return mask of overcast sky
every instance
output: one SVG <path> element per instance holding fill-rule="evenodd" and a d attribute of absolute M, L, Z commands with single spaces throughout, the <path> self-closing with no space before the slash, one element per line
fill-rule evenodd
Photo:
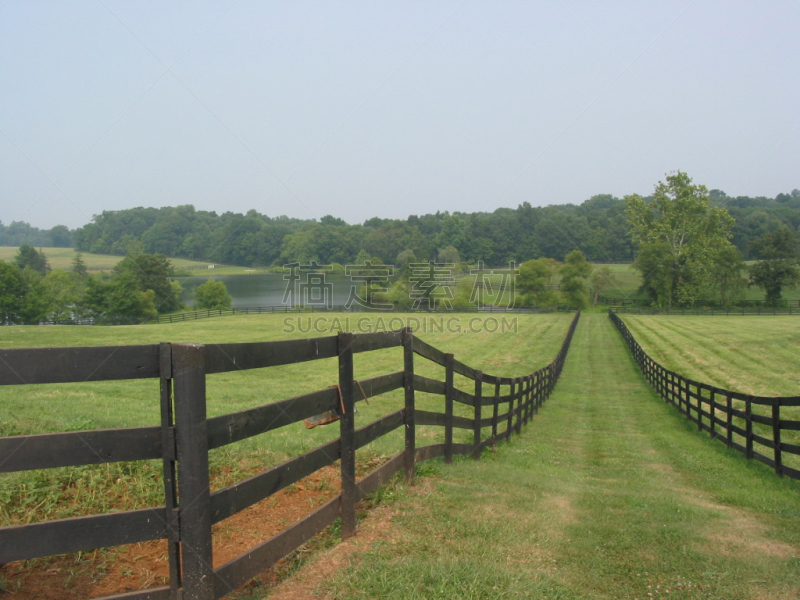
<path fill-rule="evenodd" d="M 437 211 L 490 211 L 503 206 L 579 203 L 595 194 L 649 193 L 668 171 L 685 170 L 698 182 L 734 195 L 772 196 L 800 186 L 800 0 L 615 2 L 587 1 L 253 2 L 120 2 L 115 0 L 63 2 L 0 1 L 0 221 L 23 220 L 40 227 L 83 225 L 99 212 L 140 206 L 195 205 L 198 209 L 318 218 L 330 213 L 353 224 L 374 216 L 396 218 Z"/>

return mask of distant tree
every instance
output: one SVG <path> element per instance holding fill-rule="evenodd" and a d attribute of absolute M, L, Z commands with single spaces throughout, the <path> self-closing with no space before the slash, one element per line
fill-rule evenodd
<path fill-rule="evenodd" d="M 74 257 L 72 263 L 72 270 L 81 280 L 85 280 L 88 276 L 88 271 L 81 252 L 77 252 Z"/>
<path fill-rule="evenodd" d="M 48 317 L 55 320 L 69 318 L 73 312 L 76 312 L 83 293 L 83 281 L 75 272 L 58 269 L 47 274 L 42 283 L 42 291 Z"/>
<path fill-rule="evenodd" d="M 212 279 L 208 279 L 208 281 L 194 289 L 195 308 L 202 309 L 226 309 L 231 307 L 232 299 L 228 292 L 224 282 Z"/>
<path fill-rule="evenodd" d="M 592 265 L 586 261 L 584 254 L 579 250 L 575 250 L 566 255 L 565 262 L 560 268 L 559 272 L 561 279 L 560 286 L 560 290 L 566 301 L 567 305 L 578 309 L 585 308 L 588 303 L 588 292 L 586 280 L 590 276 L 592 269 Z"/>
<path fill-rule="evenodd" d="M 0 261 L 0 324 L 11 324 L 20 322 L 23 317 L 24 307 L 25 286 L 22 280 L 19 269 L 15 266 L 4 261 Z"/>
<path fill-rule="evenodd" d="M 593 296 L 593 305 L 597 304 L 599 296 L 604 294 L 608 290 L 617 288 L 619 284 L 615 275 L 609 266 L 606 265 L 593 269 L 590 280 L 590 284 L 592 288 Z"/>
<path fill-rule="evenodd" d="M 399 270 L 397 274 L 402 279 L 408 280 L 411 270 L 409 265 L 418 262 L 418 260 L 412 249 L 405 249 L 397 255 L 395 263 Z"/>
<path fill-rule="evenodd" d="M 116 276 L 125 278 L 133 283 L 138 291 L 143 292 L 151 289 L 155 295 L 155 308 L 160 313 L 171 312 L 179 309 L 183 306 L 182 289 L 179 283 L 169 279 L 174 275 L 173 266 L 166 256 L 159 254 L 149 254 L 142 253 L 132 256 L 128 256 L 117 264 L 114 269 Z"/>
<path fill-rule="evenodd" d="M 749 280 L 744 276 L 747 271 L 741 252 L 734 245 L 727 245 L 722 248 L 714 255 L 709 279 L 712 294 L 717 297 L 722 306 L 727 306 L 740 297 Z"/>
<path fill-rule="evenodd" d="M 92 318 L 101 323 L 130 322 L 139 322 L 157 316 L 155 292 L 151 289 L 144 291 L 138 290 L 137 283 L 130 273 L 124 272 L 114 276 L 110 281 L 104 281 L 101 276 L 93 276 L 88 278 L 83 296 L 80 305 L 82 315 Z"/>
<path fill-rule="evenodd" d="M 52 228 L 48 232 L 51 239 L 51 244 L 53 247 L 66 248 L 71 247 L 72 243 L 72 237 L 71 233 L 67 227 L 63 225 L 57 225 Z"/>
<path fill-rule="evenodd" d="M 781 301 L 783 287 L 795 287 L 800 281 L 800 268 L 798 264 L 798 248 L 800 244 L 796 234 L 784 226 L 760 237 L 751 244 L 751 249 L 761 260 L 749 267 L 750 285 L 761 287 L 766 292 L 765 303 L 771 306 L 777 306 Z"/>
<path fill-rule="evenodd" d="M 454 246 L 450 245 L 438 251 L 438 263 L 444 263 L 458 265 L 461 263 L 460 255 L 457 249 Z"/>
<path fill-rule="evenodd" d="M 645 290 L 658 304 L 665 306 L 694 304 L 707 280 L 715 253 L 728 244 L 734 220 L 724 208 L 710 206 L 708 190 L 702 185 L 694 185 L 686 173 L 678 171 L 666 177 L 666 182 L 658 182 L 650 202 L 635 194 L 624 198 L 630 233 L 639 251 L 634 267 L 642 273 Z"/>
<path fill-rule="evenodd" d="M 557 270 L 559 263 L 553 259 L 541 258 L 527 261 L 520 266 L 519 273 L 515 281 L 515 287 L 522 296 L 522 302 L 527 305 L 534 306 L 546 306 L 556 303 L 557 297 L 551 287 L 553 278 Z"/>
<path fill-rule="evenodd" d="M 28 268 L 38 273 L 43 277 L 50 270 L 50 266 L 43 252 L 39 251 L 27 244 L 23 244 L 19 248 L 15 258 L 17 266 L 21 270 Z"/>

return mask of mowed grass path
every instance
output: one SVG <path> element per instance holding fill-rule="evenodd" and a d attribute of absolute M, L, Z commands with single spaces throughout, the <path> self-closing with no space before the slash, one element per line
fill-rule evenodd
<path fill-rule="evenodd" d="M 561 378 L 554 394 L 522 436 L 500 444 L 497 454 L 487 453 L 479 463 L 465 458 L 450 466 L 435 465 L 438 478 L 420 478 L 419 488 L 393 505 L 393 518 L 338 576 L 318 590 L 330 598 L 466 599 L 529 598 L 568 599 L 794 599 L 800 597 L 800 484 L 777 478 L 771 472 L 697 433 L 672 407 L 659 400 L 640 376 L 621 339 L 606 315 L 583 315 Z"/>

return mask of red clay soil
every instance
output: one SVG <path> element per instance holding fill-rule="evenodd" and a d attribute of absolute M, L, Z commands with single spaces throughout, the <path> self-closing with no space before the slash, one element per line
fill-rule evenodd
<path fill-rule="evenodd" d="M 166 585 L 168 581 L 167 542 L 162 540 L 96 551 L 63 555 L 42 559 L 15 562 L 0 566 L 0 598 L 10 600 L 76 600 L 86 598 L 96 598 L 119 593 Z M 294 485 L 214 526 L 213 550 L 214 566 L 218 567 L 297 521 L 325 502 L 339 493 L 339 473 L 335 467 L 326 467 Z M 282 565 L 280 563 L 259 577 L 261 584 L 278 580 Z"/>

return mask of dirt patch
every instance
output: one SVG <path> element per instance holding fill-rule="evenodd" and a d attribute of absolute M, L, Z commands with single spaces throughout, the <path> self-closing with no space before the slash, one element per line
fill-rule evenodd
<path fill-rule="evenodd" d="M 400 535 L 392 520 L 397 511 L 391 506 L 384 505 L 371 510 L 367 517 L 359 521 L 357 535 L 316 556 L 289 578 L 277 585 L 269 595 L 270 600 L 305 600 L 312 597 L 321 600 L 333 600 L 333 596 L 326 594 L 322 588 L 323 583 L 334 578 L 339 573 L 358 560 L 361 555 L 370 550 L 374 543 L 383 540 L 396 540 Z M 421 501 L 433 491 L 433 482 L 419 479 L 417 485 L 407 490 Z M 424 503 L 420 501 L 419 510 L 423 509 Z"/>
<path fill-rule="evenodd" d="M 100 597 L 112 594 L 166 585 L 168 581 L 169 567 L 166 541 L 162 540 L 85 553 L 79 553 L 7 564 L 0 567 L 0 581 L 12 600 L 68 600 Z M 327 467 L 293 485 L 215 525 L 213 545 L 214 567 L 220 566 L 302 518 L 339 493 L 340 485 L 339 472 L 335 467 Z M 262 576 L 261 581 L 278 580 L 276 573 L 284 566 L 280 563 Z"/>

